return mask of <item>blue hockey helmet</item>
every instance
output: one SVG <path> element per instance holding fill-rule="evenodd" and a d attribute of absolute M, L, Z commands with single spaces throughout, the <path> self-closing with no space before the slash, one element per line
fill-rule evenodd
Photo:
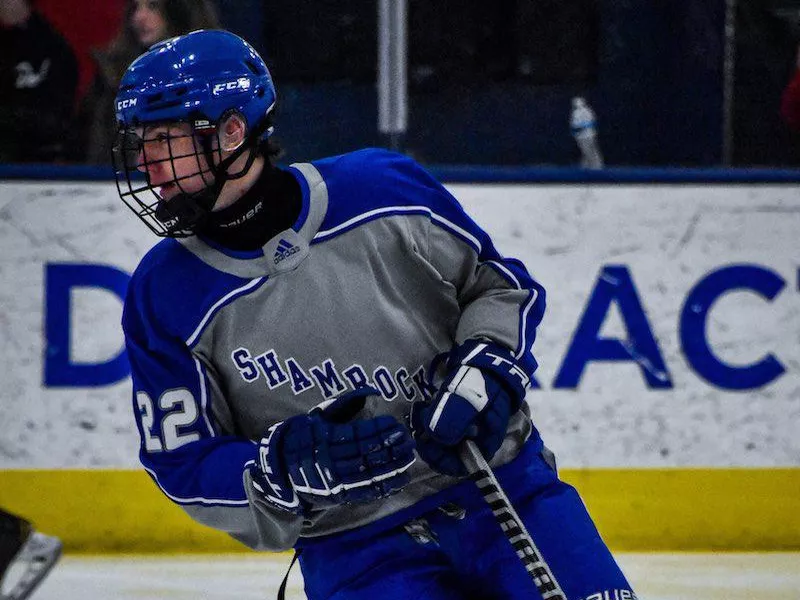
<path fill-rule="evenodd" d="M 121 80 L 116 101 L 117 122 L 128 127 L 155 122 L 206 120 L 214 124 L 230 110 L 236 110 L 244 116 L 250 129 L 256 128 L 272 111 L 276 97 L 274 84 L 264 61 L 247 42 L 230 32 L 219 30 L 200 30 L 155 44 L 131 64 Z M 266 137 L 271 134 L 271 128 L 266 127 L 261 136 Z"/>
<path fill-rule="evenodd" d="M 122 78 L 115 102 L 119 133 L 113 154 L 119 192 L 124 202 L 158 235 L 176 237 L 192 235 L 196 227 L 211 210 L 226 180 L 243 175 L 250 167 L 255 155 L 254 148 L 272 134 L 271 116 L 276 98 L 274 84 L 265 62 L 246 41 L 232 33 L 220 30 L 199 30 L 155 44 L 131 64 Z M 196 158 L 204 155 L 208 184 L 204 189 L 190 193 L 184 190 L 179 177 L 173 182 L 181 192 L 166 200 L 155 190 L 166 185 L 163 180 L 151 186 L 149 168 L 156 163 L 143 154 L 147 125 L 178 122 L 188 124 L 192 133 Z M 219 125 L 232 114 L 238 114 L 244 121 L 247 133 L 246 141 L 223 160 L 219 145 L 212 142 Z M 249 149 L 250 155 L 244 169 L 238 174 L 228 174 L 228 167 Z M 145 173 L 147 184 L 142 184 L 138 171 Z M 168 159 L 174 167 L 175 155 L 170 152 Z"/>

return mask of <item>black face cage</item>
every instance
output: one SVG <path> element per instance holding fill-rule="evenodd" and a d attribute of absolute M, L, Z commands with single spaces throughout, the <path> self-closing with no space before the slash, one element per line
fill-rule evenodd
<path fill-rule="evenodd" d="M 137 127 L 120 127 L 112 154 L 118 192 L 124 203 L 158 236 L 179 238 L 193 236 L 211 211 L 225 182 L 242 176 L 248 171 L 255 157 L 255 151 L 251 151 L 242 170 L 234 174 L 227 173 L 228 167 L 247 150 L 255 148 L 259 137 L 269 123 L 264 123 L 250 132 L 244 142 L 229 156 L 223 160 L 217 126 L 205 120 L 187 122 L 155 123 Z M 190 139 L 189 150 L 181 154 L 175 151 L 179 139 Z"/>

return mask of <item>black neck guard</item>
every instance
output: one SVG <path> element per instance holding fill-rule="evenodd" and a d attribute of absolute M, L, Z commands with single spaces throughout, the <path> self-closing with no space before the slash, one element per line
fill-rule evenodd
<path fill-rule="evenodd" d="M 204 238 L 231 250 L 255 250 L 262 247 L 271 238 L 292 226 L 298 218 L 302 203 L 302 192 L 299 184 L 289 172 L 265 163 L 264 169 L 260 177 L 249 191 L 230 206 L 215 212 L 211 212 L 197 233 Z"/>

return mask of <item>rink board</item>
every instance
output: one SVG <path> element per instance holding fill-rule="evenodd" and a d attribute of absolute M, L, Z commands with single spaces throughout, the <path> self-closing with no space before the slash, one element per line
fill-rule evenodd
<path fill-rule="evenodd" d="M 448 186 L 468 211 L 491 235 L 500 253 L 520 258 L 547 290 L 547 312 L 533 348 L 540 365 L 529 401 L 534 422 L 558 457 L 563 477 L 577 486 L 609 544 L 620 550 L 783 550 L 800 548 L 800 266 L 796 238 L 800 227 L 800 188 L 795 181 L 708 179 L 708 173 L 674 185 L 637 182 L 615 185 L 605 170 L 593 180 L 529 185 L 496 171 L 483 183 L 453 183 Z M 138 466 L 139 440 L 132 416 L 130 383 L 119 324 L 125 285 L 139 260 L 156 241 L 121 203 L 111 181 L 22 181 L 0 181 L 0 397 L 0 505 L 24 513 L 42 529 L 62 536 L 70 551 L 235 551 L 241 547 L 221 534 L 195 524 L 161 494 Z"/>
<path fill-rule="evenodd" d="M 603 536 L 613 549 L 623 551 L 749 551 L 800 550 L 800 469 L 612 469 L 564 470 L 560 476 L 578 489 Z M 225 552 L 247 550 L 229 537 L 195 523 L 159 492 L 147 474 L 138 471 L 73 470 L 0 470 L 0 505 L 29 516 L 41 530 L 61 536 L 69 552 Z"/>
<path fill-rule="evenodd" d="M 457 184 L 450 187 L 470 215 L 490 233 L 499 252 L 520 259 L 547 291 L 547 311 L 535 338 L 536 387 L 529 396 L 534 421 L 563 468 L 800 467 L 800 343 L 800 258 L 796 253 L 800 218 L 800 185 L 733 185 L 689 183 L 682 185 L 589 185 Z M 0 388 L 0 468 L 137 469 L 139 440 L 132 418 L 130 377 L 120 324 L 125 287 L 139 260 L 157 240 L 122 204 L 111 182 L 0 182 L 0 364 L 4 365 Z M 322 398 L 317 386 L 302 393 Z"/>

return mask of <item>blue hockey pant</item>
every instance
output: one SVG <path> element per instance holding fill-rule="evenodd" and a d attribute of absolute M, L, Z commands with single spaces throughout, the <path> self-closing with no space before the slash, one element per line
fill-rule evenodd
<path fill-rule="evenodd" d="M 413 536 L 402 526 L 367 537 L 343 534 L 304 544 L 300 557 L 307 597 L 311 600 L 482 600 L 541 599 L 535 585 L 472 482 L 459 483 L 456 504 L 465 509 L 465 515 L 460 519 L 435 508 L 413 522 L 423 533 Z M 596 529 L 575 489 L 560 480 L 538 450 L 532 451 L 532 443 L 527 445 L 514 461 L 496 470 L 499 479 L 568 600 L 634 600 L 636 596 Z"/>

